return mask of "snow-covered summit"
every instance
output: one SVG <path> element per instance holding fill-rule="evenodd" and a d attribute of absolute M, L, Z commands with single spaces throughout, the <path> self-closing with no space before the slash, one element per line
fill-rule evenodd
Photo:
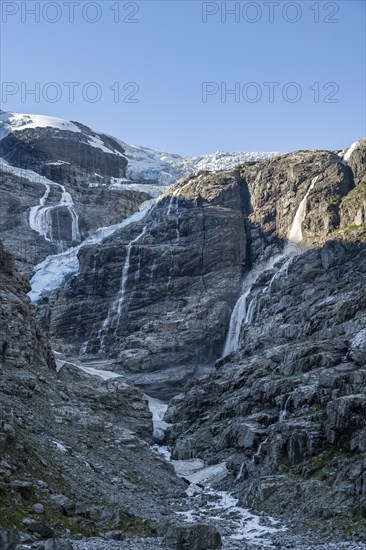
<path fill-rule="evenodd" d="M 214 172 L 231 168 L 245 162 L 266 160 L 280 154 L 275 152 L 225 152 L 219 151 L 214 153 L 198 156 L 184 156 L 153 150 L 149 148 L 136 145 L 130 145 L 111 136 L 96 132 L 81 124 L 49 116 L 28 114 L 12 113 L 0 111 L 0 139 L 4 138 L 11 133 L 18 132 L 29 129 L 42 128 L 52 128 L 58 130 L 85 134 L 85 140 L 88 145 L 98 148 L 107 153 L 127 158 L 126 180 L 133 181 L 149 180 L 161 185 L 170 185 L 189 173 L 205 170 Z M 123 155 L 113 146 L 113 142 L 119 144 L 124 151 Z"/>
<path fill-rule="evenodd" d="M 26 114 L 7 112 L 2 111 L 0 114 L 0 139 L 12 132 L 21 131 L 28 129 L 51 127 L 60 130 L 65 130 L 80 133 L 81 129 L 72 122 L 63 119 L 41 115 Z"/>

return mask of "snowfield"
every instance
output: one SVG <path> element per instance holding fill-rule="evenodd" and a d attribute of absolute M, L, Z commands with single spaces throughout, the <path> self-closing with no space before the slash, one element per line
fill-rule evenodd
<path fill-rule="evenodd" d="M 149 180 L 164 186 L 172 184 L 185 175 L 203 170 L 212 172 L 230 169 L 245 162 L 266 160 L 278 156 L 279 152 L 228 152 L 218 151 L 214 153 L 198 156 L 183 156 L 155 150 L 137 145 L 130 145 L 111 136 L 110 137 L 120 144 L 124 150 L 124 155 L 113 149 L 102 140 L 99 132 L 93 132 L 93 136 L 85 132 L 88 145 L 101 149 L 103 152 L 120 156 L 125 156 L 128 161 L 126 180 L 134 182 L 144 180 Z M 82 129 L 73 122 L 57 118 L 40 115 L 0 112 L 0 140 L 10 133 L 29 129 L 50 127 L 55 129 L 78 133 L 84 133 Z"/>

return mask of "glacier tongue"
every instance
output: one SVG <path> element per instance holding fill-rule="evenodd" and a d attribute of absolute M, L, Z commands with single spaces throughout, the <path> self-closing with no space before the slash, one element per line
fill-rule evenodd
<path fill-rule="evenodd" d="M 255 161 L 260 161 L 273 158 L 281 154 L 276 152 L 225 152 L 219 151 L 214 153 L 198 156 L 183 156 L 161 152 L 138 146 L 130 146 L 123 142 L 119 141 L 120 145 L 125 149 L 125 155 L 128 160 L 127 175 L 130 180 L 155 180 L 161 185 L 169 185 L 174 183 L 187 174 L 203 171 L 215 172 L 229 169 L 246 162 Z"/>

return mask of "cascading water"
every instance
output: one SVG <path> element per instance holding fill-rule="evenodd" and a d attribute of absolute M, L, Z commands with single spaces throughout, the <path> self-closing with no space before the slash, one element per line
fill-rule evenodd
<path fill-rule="evenodd" d="M 114 325 L 116 330 L 120 323 L 124 307 L 126 290 L 129 277 L 131 254 L 134 245 L 141 244 L 140 242 L 144 237 L 148 230 L 148 225 L 145 225 L 141 233 L 126 246 L 126 258 L 122 270 L 120 288 L 116 298 L 109 308 L 107 316 L 102 325 L 98 333 L 98 336 L 100 343 L 99 349 L 102 353 L 105 349 L 105 340 L 110 329 Z M 140 273 L 141 258 L 139 258 L 138 267 L 135 278 L 135 282 L 138 282 Z M 149 208 L 145 210 L 145 217 L 155 205 L 155 201 L 151 202 Z M 84 354 L 88 346 L 83 345 Z"/>
<path fill-rule="evenodd" d="M 244 460 L 242 464 L 241 465 L 239 472 L 236 478 L 236 481 L 239 481 L 243 476 L 245 466 L 249 472 L 254 470 L 255 468 L 256 463 L 256 459 L 259 459 L 260 455 L 261 455 L 263 446 L 268 442 L 268 437 L 267 437 L 260 443 L 257 449 L 257 450 L 250 461 Z"/>
<path fill-rule="evenodd" d="M 317 176 L 312 179 L 311 184 L 305 196 L 302 200 L 297 210 L 290 230 L 288 236 L 288 240 L 293 243 L 299 243 L 303 241 L 302 224 L 305 219 L 306 215 L 307 200 L 309 195 L 311 191 L 314 187 L 317 180 L 319 176 Z"/>
<path fill-rule="evenodd" d="M 167 212 L 167 216 L 169 217 L 173 215 L 175 216 L 176 223 L 175 228 L 176 237 L 175 240 L 178 243 L 180 239 L 179 224 L 179 196 L 173 193 L 168 203 Z"/>
<path fill-rule="evenodd" d="M 179 244 L 180 239 L 179 220 L 180 211 L 179 210 L 179 197 L 173 192 L 167 205 L 167 217 L 169 218 L 175 215 L 175 239 L 174 244 Z M 167 288 L 168 290 L 171 283 L 171 267 L 170 267 L 168 279 L 167 284 Z M 173 246 L 170 250 L 171 258 L 171 265 L 174 265 Z"/>
<path fill-rule="evenodd" d="M 72 241 L 80 241 L 81 239 L 79 228 L 79 219 L 77 211 L 76 211 L 72 197 L 70 193 L 66 191 L 65 187 L 61 184 L 60 186 L 62 190 L 62 194 L 60 202 L 60 206 L 65 206 L 68 210 L 71 217 L 71 229 Z"/>
<path fill-rule="evenodd" d="M 3 159 L 0 159 L 0 170 L 14 174 L 31 182 L 41 184 L 45 186 L 45 192 L 39 200 L 39 204 L 30 208 L 29 219 L 29 226 L 47 241 L 54 243 L 63 248 L 64 242 L 53 237 L 53 227 L 52 215 L 54 210 L 61 207 L 67 208 L 71 219 L 71 241 L 80 241 L 80 235 L 78 223 L 78 217 L 73 200 L 69 192 L 67 192 L 64 186 L 58 183 L 52 181 L 31 170 L 13 166 Z M 56 204 L 46 204 L 51 201 L 50 194 L 53 189 L 61 196 Z"/>
<path fill-rule="evenodd" d="M 247 307 L 248 296 L 250 295 L 252 288 L 264 271 L 273 268 L 274 264 L 278 262 L 283 256 L 283 254 L 278 254 L 266 261 L 261 263 L 250 271 L 244 280 L 242 288 L 242 293 L 237 302 L 233 310 L 230 321 L 229 329 L 224 347 L 223 356 L 230 354 L 237 350 L 239 346 L 241 329 L 244 320 L 249 322 L 250 316 L 254 315 L 254 310 L 255 302 L 253 305 L 254 298 Z M 253 304 L 252 309 L 250 306 Z"/>
<path fill-rule="evenodd" d="M 52 206 L 50 210 L 50 208 L 45 206 L 47 200 L 51 190 L 51 185 L 44 183 L 46 189 L 44 195 L 40 198 L 39 205 L 31 207 L 30 211 L 29 220 L 29 224 L 31 228 L 42 236 L 43 236 L 46 241 L 52 242 L 52 223 L 51 214 Z"/>
<path fill-rule="evenodd" d="M 279 420 L 280 424 L 282 422 L 286 419 L 288 411 L 288 407 L 290 402 L 291 397 L 291 393 L 287 398 L 285 402 L 284 408 L 281 411 L 279 416 Z"/>
<path fill-rule="evenodd" d="M 287 273 L 290 264 L 293 260 L 294 256 L 300 254 L 305 250 L 300 246 L 294 246 L 299 244 L 303 241 L 302 224 L 306 216 L 307 199 L 311 191 L 314 187 L 319 176 L 315 176 L 312 180 L 309 188 L 306 194 L 302 200 L 297 210 L 292 224 L 288 234 L 288 242 L 282 252 L 261 263 L 249 272 L 245 278 L 243 283 L 241 295 L 235 305 L 231 316 L 228 333 L 226 339 L 222 356 L 225 356 L 236 351 L 240 345 L 240 336 L 243 323 L 249 325 L 253 322 L 256 309 L 259 299 L 259 291 L 248 304 L 248 298 L 252 291 L 253 287 L 263 272 L 273 268 L 277 263 L 285 258 L 288 258 L 278 269 L 271 279 L 268 285 L 264 288 L 263 293 L 270 292 L 274 281 L 284 273 Z"/>

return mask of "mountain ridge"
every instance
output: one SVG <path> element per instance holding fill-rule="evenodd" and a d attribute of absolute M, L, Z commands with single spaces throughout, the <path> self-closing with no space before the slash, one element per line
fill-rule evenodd
<path fill-rule="evenodd" d="M 1 251 L 0 282 L 2 323 L 7 327 L 0 345 L 0 508 L 5 519 L 0 544 L 31 543 L 50 537 L 40 548 L 135 548 L 140 550 L 177 548 L 184 538 L 192 549 L 207 550 L 207 544 L 227 550 L 264 547 L 325 550 L 365 548 L 365 542 L 366 362 L 366 137 L 341 151 L 297 151 L 256 162 L 243 162 L 226 170 L 190 172 L 169 186 L 164 185 L 164 166 L 153 154 L 147 167 L 148 150 L 136 148 L 125 158 L 126 144 L 77 123 L 65 130 L 57 119 L 53 129 L 20 114 L 22 128 L 0 139 L 0 237 L 16 259 Z M 138 178 L 148 174 L 156 179 L 129 179 L 129 162 L 143 154 Z"/>

